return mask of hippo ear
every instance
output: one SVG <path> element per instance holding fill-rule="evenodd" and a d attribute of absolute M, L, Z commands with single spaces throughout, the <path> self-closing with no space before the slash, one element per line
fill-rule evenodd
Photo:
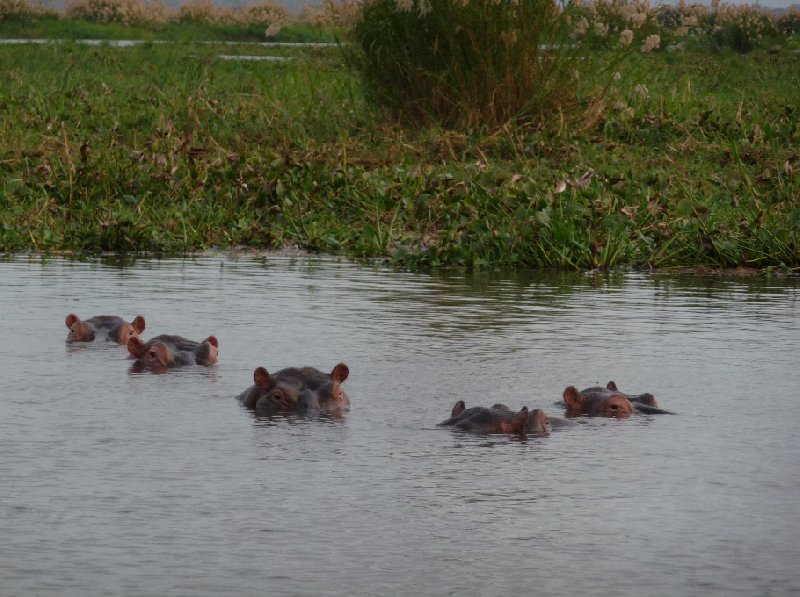
<path fill-rule="evenodd" d="M 511 422 L 511 432 L 525 435 L 528 429 L 529 421 L 528 423 L 529 415 L 528 407 L 523 407 L 514 417 Z"/>
<path fill-rule="evenodd" d="M 137 333 L 141 334 L 145 329 L 145 320 L 143 316 L 139 315 L 136 316 L 131 325 Z"/>
<path fill-rule="evenodd" d="M 464 412 L 465 408 L 465 403 L 463 400 L 459 400 L 453 407 L 451 417 L 455 417 Z"/>
<path fill-rule="evenodd" d="M 582 410 L 585 400 L 584 396 L 573 386 L 569 386 L 564 391 L 563 395 L 564 401 L 568 409 L 573 410 Z"/>
<path fill-rule="evenodd" d="M 617 392 L 618 390 L 617 386 L 614 381 L 609 381 L 606 387 L 606 389 L 610 390 L 611 391 Z"/>
<path fill-rule="evenodd" d="M 529 418 L 531 430 L 548 430 L 550 426 L 550 420 L 542 409 L 537 408 L 530 412 Z"/>
<path fill-rule="evenodd" d="M 214 336 L 213 335 L 208 337 L 203 341 L 203 343 L 207 342 L 214 346 L 215 348 L 219 348 L 219 343 L 218 339 Z"/>
<path fill-rule="evenodd" d="M 72 325 L 75 323 L 80 321 L 79 317 L 73 313 L 71 313 L 66 317 L 65 322 L 67 327 L 71 329 Z"/>
<path fill-rule="evenodd" d="M 338 383 L 343 383 L 349 376 L 349 369 L 347 365 L 343 363 L 340 363 L 336 365 L 331 373 L 331 377 Z"/>
<path fill-rule="evenodd" d="M 143 344 L 142 349 L 142 358 L 146 358 L 149 355 L 151 359 L 155 358 L 159 366 L 167 368 L 172 360 L 172 355 L 170 350 L 165 342 L 157 341 L 152 343 L 145 349 L 146 345 Z"/>
<path fill-rule="evenodd" d="M 268 389 L 271 384 L 271 377 L 267 370 L 263 367 L 258 367 L 254 372 L 254 380 L 256 385 L 264 389 Z"/>
<path fill-rule="evenodd" d="M 129 353 L 138 359 L 142 357 L 144 352 L 144 342 L 140 338 L 136 337 L 132 337 L 128 339 L 127 346 Z"/>

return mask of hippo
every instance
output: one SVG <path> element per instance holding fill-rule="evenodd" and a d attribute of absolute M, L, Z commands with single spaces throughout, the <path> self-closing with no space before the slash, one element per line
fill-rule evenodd
<path fill-rule="evenodd" d="M 104 315 L 92 317 L 86 320 L 81 320 L 75 313 L 70 313 L 66 318 L 65 322 L 69 330 L 67 341 L 72 342 L 89 342 L 99 338 L 125 345 L 131 338 L 138 338 L 145 328 L 145 318 L 140 315 L 136 316 L 132 322 L 127 322 L 121 317 Z"/>
<path fill-rule="evenodd" d="M 550 419 L 540 408 L 529 412 L 528 408 L 524 407 L 518 412 L 513 411 L 507 406 L 503 404 L 496 404 L 488 408 L 484 407 L 474 407 L 467 409 L 463 400 L 459 400 L 452 409 L 451 417 L 438 425 L 479 434 L 515 434 L 523 437 L 527 434 L 547 434 L 551 429 Z"/>
<path fill-rule="evenodd" d="M 136 366 L 156 370 L 164 370 L 171 367 L 190 364 L 209 366 L 217 362 L 219 342 L 215 336 L 210 336 L 201 342 L 196 342 L 176 335 L 159 335 L 144 343 L 139 337 L 129 339 L 127 345 L 129 352 L 137 359 Z"/>
<path fill-rule="evenodd" d="M 240 394 L 237 398 L 245 407 L 262 414 L 293 413 L 341 413 L 349 408 L 350 400 L 341 385 L 349 376 L 349 368 L 345 363 L 338 363 L 329 374 L 312 367 L 284 368 L 271 375 L 264 366 L 254 369 L 254 385 Z"/>
<path fill-rule="evenodd" d="M 673 414 L 668 411 L 659 408 L 656 400 L 652 394 L 646 393 L 638 395 L 631 395 L 620 392 L 614 382 L 610 381 L 605 388 L 597 386 L 578 391 L 573 385 L 565 388 L 563 396 L 568 418 L 582 415 L 624 418 L 629 416 L 635 411 L 651 414 Z"/>
<path fill-rule="evenodd" d="M 619 391 L 614 381 L 609 381 L 606 387 L 607 390 L 626 397 L 633 405 L 636 411 L 648 414 L 675 414 L 669 411 L 659 408 L 658 403 L 653 395 L 649 393 L 645 393 L 638 395 L 632 395 L 623 393 Z"/>

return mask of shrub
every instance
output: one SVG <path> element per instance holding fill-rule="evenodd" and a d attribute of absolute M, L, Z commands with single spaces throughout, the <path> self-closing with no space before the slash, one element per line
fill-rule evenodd
<path fill-rule="evenodd" d="M 67 18 L 103 24 L 116 23 L 127 25 L 154 25 L 164 23 L 167 17 L 167 8 L 158 0 L 147 1 L 137 0 L 68 0 L 65 4 L 64 10 Z"/>
<path fill-rule="evenodd" d="M 726 47 L 741 53 L 746 53 L 751 51 L 765 39 L 777 36 L 778 32 L 772 20 L 767 12 L 758 7 L 746 5 L 737 6 L 723 5 L 710 15 L 705 24 L 706 30 L 720 47 Z"/>
<path fill-rule="evenodd" d="M 257 25 L 267 27 L 271 25 L 279 25 L 286 24 L 289 20 L 289 11 L 283 6 L 267 0 L 262 0 L 261 2 L 245 7 L 242 11 L 241 19 L 243 23 L 250 25 Z"/>
<path fill-rule="evenodd" d="M 361 0 L 323 0 L 320 6 L 316 6 L 310 7 L 306 5 L 299 17 L 299 21 L 315 27 L 330 27 L 338 29 L 344 29 L 352 27 L 358 20 L 362 7 Z"/>
<path fill-rule="evenodd" d="M 55 12 L 37 4 L 32 4 L 25 0 L 0 0 L 0 22 L 20 21 L 24 21 L 43 16 L 53 16 Z"/>
<path fill-rule="evenodd" d="M 791 35 L 800 32 L 800 8 L 793 6 L 786 11 L 780 14 L 776 20 L 776 29 L 785 35 Z"/>
<path fill-rule="evenodd" d="M 509 122 L 542 125 L 552 114 L 567 115 L 576 114 L 576 108 L 587 108 L 591 98 L 587 95 L 582 102 L 580 88 L 593 67 L 590 55 L 569 39 L 569 6 L 564 12 L 551 0 L 392 0 L 367 0 L 353 30 L 356 52 L 347 52 L 350 62 L 362 75 L 369 98 L 388 109 L 402 121 L 409 124 L 439 123 L 447 127 L 468 129 L 500 127 Z"/>
<path fill-rule="evenodd" d="M 180 5 L 175 20 L 178 22 L 187 22 L 230 25 L 237 21 L 237 17 L 235 12 L 232 8 L 226 7 L 219 7 L 214 4 L 212 0 L 190 0 Z"/>

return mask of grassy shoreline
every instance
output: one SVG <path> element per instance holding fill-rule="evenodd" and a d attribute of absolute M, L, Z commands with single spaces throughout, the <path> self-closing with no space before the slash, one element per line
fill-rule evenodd
<path fill-rule="evenodd" d="M 267 249 L 289 246 L 359 258 L 380 258 L 399 265 L 521 268 L 692 267 L 798 269 L 800 259 L 800 55 L 791 43 L 776 54 L 759 49 L 749 54 L 699 51 L 637 55 L 624 64 L 598 126 L 589 132 L 504 130 L 470 134 L 438 130 L 407 131 L 393 126 L 364 102 L 359 84 L 349 76 L 337 50 L 281 49 L 294 60 L 283 63 L 222 61 L 218 55 L 274 53 L 260 46 L 221 47 L 183 43 L 127 48 L 67 45 L 0 47 L 0 71 L 8 83 L 0 91 L 0 251 L 151 252 L 180 253 L 240 247 Z"/>

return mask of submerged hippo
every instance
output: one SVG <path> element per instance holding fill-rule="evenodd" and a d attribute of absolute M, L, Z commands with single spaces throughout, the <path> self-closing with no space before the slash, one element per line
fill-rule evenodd
<path fill-rule="evenodd" d="M 75 313 L 71 313 L 64 319 L 69 331 L 66 341 L 73 342 L 88 342 L 100 339 L 111 341 L 125 345 L 132 338 L 138 338 L 145 328 L 145 318 L 140 315 L 136 316 L 132 322 L 126 322 L 122 317 L 105 315 L 92 317 L 86 320 L 81 320 Z"/>
<path fill-rule="evenodd" d="M 614 381 L 609 381 L 606 386 L 606 390 L 626 397 L 633 405 L 635 410 L 641 412 L 651 414 L 675 414 L 671 412 L 660 408 L 658 403 L 653 395 L 649 393 L 645 393 L 638 395 L 627 394 L 619 391 Z"/>
<path fill-rule="evenodd" d="M 169 335 L 159 335 L 144 343 L 139 337 L 129 339 L 127 345 L 129 352 L 137 359 L 136 366 L 156 370 L 164 370 L 171 367 L 195 363 L 199 365 L 210 366 L 217 362 L 219 342 L 215 336 L 210 336 L 201 342 L 196 342 L 179 336 Z"/>
<path fill-rule="evenodd" d="M 255 383 L 236 398 L 246 407 L 262 414 L 289 413 L 297 413 L 342 412 L 348 409 L 350 401 L 347 394 L 341 386 L 349 376 L 349 368 L 345 363 L 338 363 L 329 374 L 312 367 L 285 368 L 271 375 L 264 367 L 256 368 L 253 375 Z"/>
<path fill-rule="evenodd" d="M 524 436 L 528 434 L 545 434 L 551 431 L 551 423 L 546 414 L 540 408 L 529 412 L 528 408 L 524 407 L 519 411 L 515 412 L 503 404 L 496 404 L 491 407 L 474 407 L 467 409 L 463 400 L 459 400 L 452 409 L 451 417 L 439 424 L 439 426 L 452 427 L 459 430 L 480 434 L 514 434 Z"/>
<path fill-rule="evenodd" d="M 614 382 L 610 381 L 605 388 L 597 386 L 578 391 L 573 385 L 565 388 L 563 396 L 567 411 L 567 416 L 572 417 L 584 415 L 623 418 L 628 417 L 635 411 L 651 414 L 673 414 L 668 411 L 659 408 L 656 400 L 652 394 L 646 393 L 638 395 L 631 395 L 620 392 Z"/>

